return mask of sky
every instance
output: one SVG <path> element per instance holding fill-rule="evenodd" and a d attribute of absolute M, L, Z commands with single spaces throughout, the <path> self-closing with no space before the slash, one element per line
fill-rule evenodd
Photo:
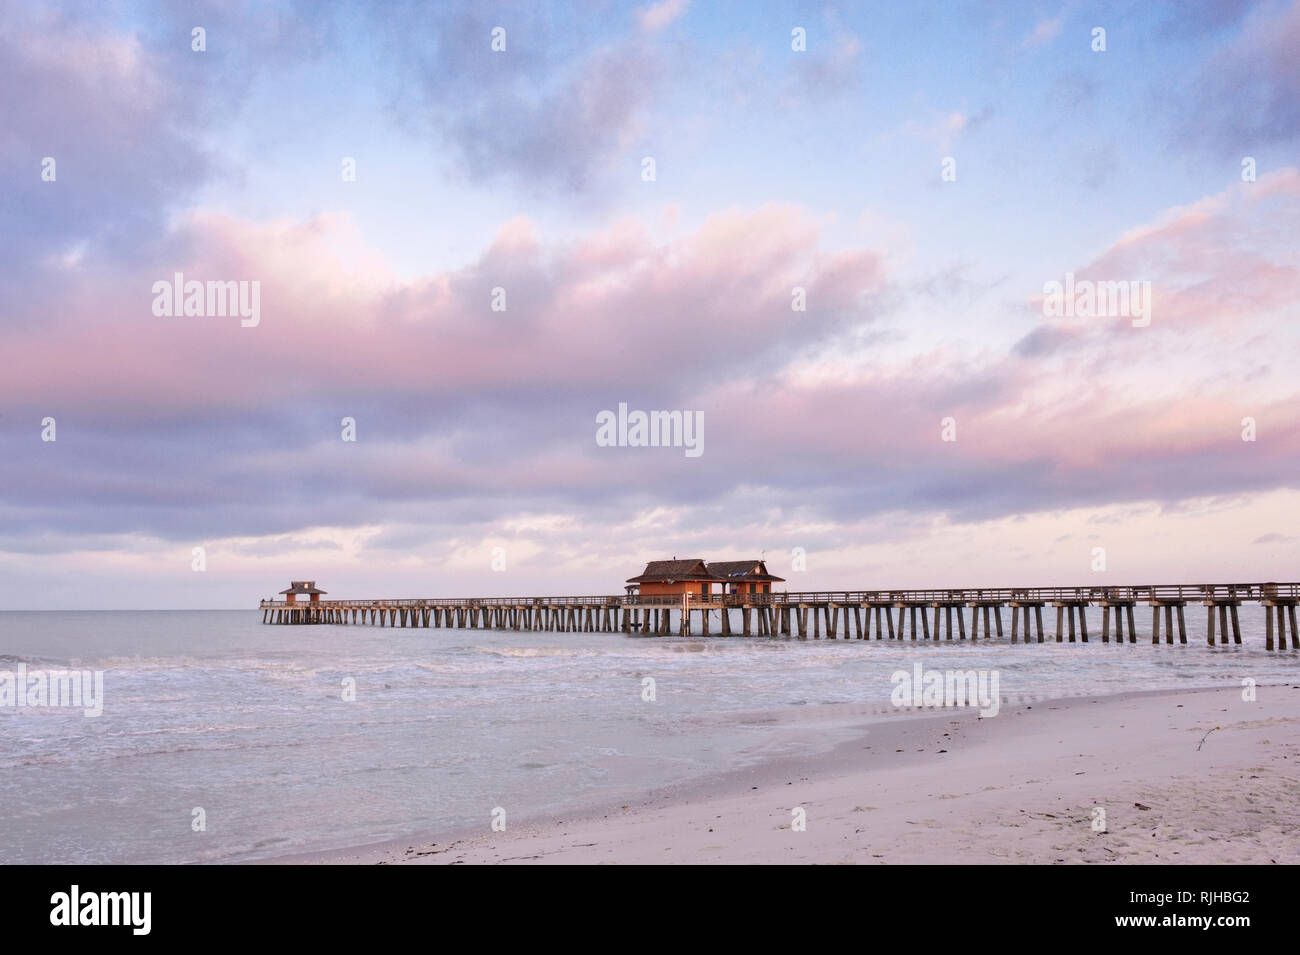
<path fill-rule="evenodd" d="M 0 610 L 244 608 L 302 578 L 341 598 L 613 594 L 651 558 L 760 558 L 794 590 L 1226 582 L 1300 579 L 1300 152 L 1300 0 L 1199 2 L 661 3 L 18 3 L 0 16 Z M 699 452 L 598 441 L 598 418 L 621 407 L 701 421 Z M 241 284 L 254 315 L 159 305 L 179 272 L 185 282 Z M 1054 308 L 1053 286 L 1110 289 L 1096 307 Z"/>

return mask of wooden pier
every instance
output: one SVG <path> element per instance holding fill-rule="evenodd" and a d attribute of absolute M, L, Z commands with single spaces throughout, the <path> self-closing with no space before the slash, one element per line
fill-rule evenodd
<path fill-rule="evenodd" d="M 1167 585 L 946 590 L 868 591 L 750 594 L 381 599 L 375 600 L 320 600 L 318 591 L 307 604 L 290 599 L 260 601 L 265 624 L 337 624 L 403 627 L 605 632 L 650 635 L 782 636 L 803 639 L 1004 640 L 1003 608 L 1010 608 L 1010 643 L 1090 642 L 1086 610 L 1094 605 L 1102 609 L 1100 641 L 1112 643 L 1111 620 L 1113 611 L 1115 643 L 1138 643 L 1134 609 L 1141 605 L 1152 608 L 1151 644 L 1163 642 L 1173 644 L 1176 621 L 1179 645 L 1188 643 L 1185 608 L 1196 601 L 1207 608 L 1206 643 L 1242 643 L 1238 608 L 1251 602 L 1265 610 L 1265 649 L 1282 649 L 1300 649 L 1296 607 L 1300 600 L 1300 583 L 1242 584 Z M 1056 609 L 1055 640 L 1044 634 L 1043 607 Z M 970 631 L 967 635 L 965 611 L 970 610 Z"/>

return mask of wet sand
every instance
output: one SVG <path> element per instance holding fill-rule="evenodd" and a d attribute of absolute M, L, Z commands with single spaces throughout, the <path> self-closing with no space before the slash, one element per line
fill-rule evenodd
<path fill-rule="evenodd" d="M 516 823 L 508 817 L 505 832 L 491 832 L 487 808 L 482 829 L 275 860 L 279 862 L 343 864 L 440 864 L 527 863 L 573 864 L 914 863 L 1271 864 L 1300 863 L 1300 685 L 1259 687 L 1255 702 L 1243 701 L 1241 688 L 1143 693 L 1004 706 L 996 717 L 982 719 L 971 709 L 872 722 L 851 742 L 815 756 L 782 760 L 651 794 L 594 812 Z"/>

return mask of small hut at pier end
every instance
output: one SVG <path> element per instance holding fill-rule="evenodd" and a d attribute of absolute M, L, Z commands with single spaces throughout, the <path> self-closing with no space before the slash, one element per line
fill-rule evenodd
<path fill-rule="evenodd" d="M 292 581 L 289 588 L 278 593 L 285 596 L 286 604 L 292 605 L 297 603 L 297 597 L 301 595 L 308 595 L 310 604 L 319 604 L 321 595 L 327 593 L 315 587 L 315 581 Z"/>
<path fill-rule="evenodd" d="M 708 571 L 715 576 L 724 580 L 724 593 L 733 594 L 771 594 L 771 585 L 776 582 L 784 582 L 785 579 L 769 573 L 763 560 L 754 560 L 713 562 L 706 565 Z"/>
<path fill-rule="evenodd" d="M 641 596 L 679 596 L 685 594 L 707 596 L 711 594 L 713 585 L 723 583 L 722 579 L 710 572 L 703 559 L 673 559 L 648 562 L 643 573 L 626 581 L 629 594 L 634 586 Z"/>

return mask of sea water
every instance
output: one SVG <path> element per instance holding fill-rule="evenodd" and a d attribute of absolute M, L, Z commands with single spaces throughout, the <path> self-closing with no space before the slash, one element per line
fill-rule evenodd
<path fill-rule="evenodd" d="M 489 824 L 499 806 L 511 820 L 634 799 L 653 789 L 782 757 L 827 750 L 873 720 L 898 718 L 890 703 L 892 674 L 921 662 L 927 669 L 997 670 L 1004 703 L 1156 689 L 1295 682 L 1300 666 L 1296 653 L 1263 651 L 1262 610 L 1245 606 L 1241 615 L 1246 645 L 1208 648 L 1194 616 L 1188 646 L 1110 643 L 1032 644 L 721 637 L 649 637 L 609 634 L 325 625 L 268 626 L 255 611 L 0 613 L 0 671 L 72 668 L 103 671 L 103 712 L 92 718 L 75 709 L 0 707 L 0 863 L 198 862 L 247 861 Z"/>

